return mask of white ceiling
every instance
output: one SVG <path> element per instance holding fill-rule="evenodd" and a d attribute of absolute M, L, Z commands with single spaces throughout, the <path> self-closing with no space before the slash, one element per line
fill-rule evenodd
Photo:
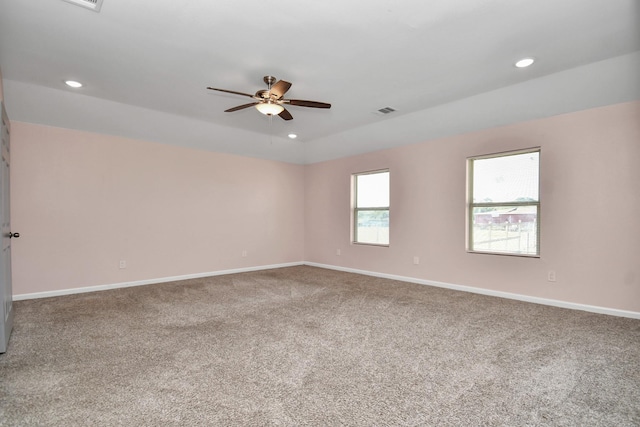
<path fill-rule="evenodd" d="M 234 0 L 105 0 L 99 13 L 59 0 L 0 0 L 0 66 L 4 79 L 5 102 L 11 119 L 143 139 L 195 148 L 298 163 L 311 163 L 481 129 L 640 98 L 640 0 L 370 0 L 366 1 Z M 286 122 L 277 117 L 272 122 L 252 108 L 225 114 L 225 109 L 252 101 L 245 97 L 206 90 L 207 85 L 249 93 L 265 87 L 261 77 L 270 74 L 293 83 L 286 97 L 332 103 L 330 111 L 290 106 L 294 120 Z M 516 69 L 512 63 L 524 56 L 534 56 L 538 61 L 528 69 Z M 76 91 L 62 83 L 71 78 L 86 84 Z M 374 112 L 387 105 L 398 110 L 384 117 Z M 300 135 L 295 141 L 285 137 L 291 131 Z"/>

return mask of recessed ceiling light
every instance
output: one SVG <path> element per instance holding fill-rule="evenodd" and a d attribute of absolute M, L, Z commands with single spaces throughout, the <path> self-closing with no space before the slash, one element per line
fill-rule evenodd
<path fill-rule="evenodd" d="M 515 66 L 519 68 L 523 68 L 528 67 L 533 64 L 535 60 L 532 58 L 523 58 L 515 63 Z"/>
<path fill-rule="evenodd" d="M 288 133 L 288 137 L 291 139 L 293 139 L 297 138 L 297 134 L 291 133 L 289 135 Z"/>
<path fill-rule="evenodd" d="M 79 88 L 83 86 L 82 83 L 75 81 L 71 80 L 67 80 L 66 82 L 65 80 L 65 84 L 73 88 Z"/>

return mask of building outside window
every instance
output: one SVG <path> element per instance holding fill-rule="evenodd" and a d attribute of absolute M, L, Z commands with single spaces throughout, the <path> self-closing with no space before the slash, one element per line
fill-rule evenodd
<path fill-rule="evenodd" d="M 468 172 L 468 190 L 467 251 L 474 252 L 515 255 L 536 257 L 540 255 L 540 233 L 539 166 L 540 148 L 468 158 L 467 162 Z"/>
<path fill-rule="evenodd" d="M 353 243 L 389 246 L 389 203 L 390 199 L 389 170 L 380 170 L 368 172 L 353 174 Z"/>

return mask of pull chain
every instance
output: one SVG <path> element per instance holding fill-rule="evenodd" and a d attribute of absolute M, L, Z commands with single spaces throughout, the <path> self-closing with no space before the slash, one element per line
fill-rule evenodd
<path fill-rule="evenodd" d="M 273 124 L 272 126 L 273 118 L 273 114 L 269 114 L 269 128 L 270 140 L 270 144 L 273 145 Z"/>

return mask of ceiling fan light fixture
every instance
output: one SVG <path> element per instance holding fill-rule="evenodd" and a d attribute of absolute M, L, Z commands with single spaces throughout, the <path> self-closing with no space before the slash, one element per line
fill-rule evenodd
<path fill-rule="evenodd" d="M 260 103 L 255 106 L 258 111 L 263 114 L 268 115 L 277 115 L 281 113 L 284 109 L 285 108 L 280 105 L 269 101 L 268 102 Z"/>
<path fill-rule="evenodd" d="M 210 87 L 206 89 L 234 94 L 251 98 L 255 101 L 253 102 L 226 109 L 225 112 L 233 112 L 255 106 L 260 113 L 271 117 L 277 115 L 283 120 L 288 121 L 293 119 L 293 115 L 281 104 L 287 104 L 294 106 L 317 108 L 327 109 L 331 108 L 331 104 L 322 102 L 294 99 L 285 99 L 284 96 L 292 85 L 291 83 L 283 80 L 276 81 L 276 78 L 272 76 L 265 76 L 264 80 L 268 87 L 268 90 L 259 90 L 254 95 L 237 91 Z"/>

